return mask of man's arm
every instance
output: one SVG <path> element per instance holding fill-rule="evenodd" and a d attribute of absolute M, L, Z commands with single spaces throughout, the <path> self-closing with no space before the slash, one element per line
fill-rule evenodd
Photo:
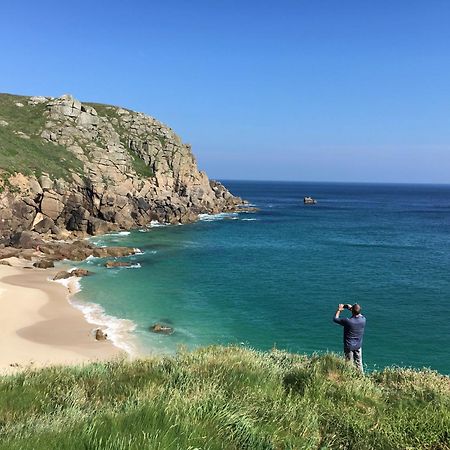
<path fill-rule="evenodd" d="M 344 304 L 339 304 L 334 317 L 333 320 L 336 323 L 343 325 L 346 319 L 342 319 L 339 317 L 341 312 L 344 310 Z"/>

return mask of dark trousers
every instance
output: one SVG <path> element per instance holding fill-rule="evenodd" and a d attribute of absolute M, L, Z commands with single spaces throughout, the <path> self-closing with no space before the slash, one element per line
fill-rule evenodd
<path fill-rule="evenodd" d="M 350 362 L 351 362 L 363 373 L 362 352 L 362 348 L 355 350 L 344 349 L 345 359 Z"/>

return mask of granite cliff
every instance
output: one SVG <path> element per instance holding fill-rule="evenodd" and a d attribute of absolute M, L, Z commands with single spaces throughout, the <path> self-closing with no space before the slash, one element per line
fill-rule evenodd
<path fill-rule="evenodd" d="M 154 118 L 144 114 L 113 106 L 80 102 L 68 94 L 58 98 L 17 96 L 0 94 L 0 242 L 8 245 L 13 237 L 26 230 L 55 237 L 81 236 L 150 225 L 152 221 L 182 223 L 195 221 L 200 213 L 213 213 L 238 210 L 245 202 L 234 196 L 220 183 L 209 179 L 204 172 L 199 171 L 190 146 L 184 143 L 174 131 Z"/>

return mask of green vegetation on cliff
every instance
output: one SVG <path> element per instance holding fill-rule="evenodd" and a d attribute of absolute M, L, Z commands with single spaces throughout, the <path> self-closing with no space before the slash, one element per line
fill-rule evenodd
<path fill-rule="evenodd" d="M 71 171 L 82 173 L 82 163 L 75 156 L 62 146 L 51 143 L 41 138 L 40 134 L 45 124 L 45 105 L 41 104 L 32 105 L 28 104 L 29 97 L 6 94 L 0 94 L 0 171 L 9 174 L 20 172 L 27 176 L 33 174 L 40 176 L 42 172 L 48 173 L 53 178 L 67 178 Z"/>
<path fill-rule="evenodd" d="M 127 140 L 128 132 L 124 127 L 120 125 L 120 118 L 118 112 L 119 107 L 110 105 L 95 103 L 86 103 L 86 105 L 93 107 L 99 115 L 108 119 L 119 136 L 121 144 L 128 152 L 131 158 L 133 170 L 142 177 L 146 178 L 154 176 L 153 170 L 135 153 L 130 150 Z M 133 112 L 128 110 L 126 111 Z"/>
<path fill-rule="evenodd" d="M 450 378 L 426 370 L 390 369 L 362 376 L 340 358 L 330 355 L 308 357 L 276 351 L 264 353 L 233 347 L 210 347 L 191 353 L 182 353 L 175 357 L 159 357 L 131 362 L 98 363 L 81 368 L 51 368 L 0 378 L 0 449 L 162 449 L 345 449 L 450 449 Z"/>

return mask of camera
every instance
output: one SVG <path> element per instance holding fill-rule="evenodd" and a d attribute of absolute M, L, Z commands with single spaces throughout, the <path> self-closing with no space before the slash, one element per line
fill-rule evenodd
<path fill-rule="evenodd" d="M 345 304 L 344 303 L 343 308 L 346 309 L 350 310 L 352 307 L 353 306 L 349 304 Z"/>

